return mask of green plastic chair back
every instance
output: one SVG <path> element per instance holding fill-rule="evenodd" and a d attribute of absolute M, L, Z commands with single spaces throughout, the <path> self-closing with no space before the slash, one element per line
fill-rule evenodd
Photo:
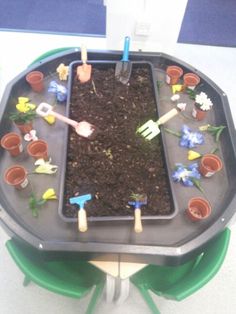
<path fill-rule="evenodd" d="M 28 282 L 32 281 L 42 287 L 59 294 L 70 297 L 77 298 L 81 298 L 92 290 L 95 285 L 95 289 L 92 296 L 86 313 L 92 313 L 94 310 L 99 297 L 101 295 L 105 282 L 105 274 L 92 265 L 86 262 L 73 260 L 53 261 L 46 261 L 37 249 L 18 243 L 12 239 L 6 242 L 6 246 L 8 251 L 18 267 L 19 267 L 25 276 L 25 286 Z"/>
<path fill-rule="evenodd" d="M 149 265 L 131 277 L 131 281 L 139 290 L 153 313 L 160 313 L 155 304 L 148 291 L 149 289 L 156 294 L 166 298 L 179 301 L 189 296 L 198 290 L 211 280 L 211 279 L 219 270 L 226 256 L 230 238 L 230 230 L 227 228 L 216 237 L 210 241 L 203 253 L 191 261 L 179 266 L 172 267 Z"/>

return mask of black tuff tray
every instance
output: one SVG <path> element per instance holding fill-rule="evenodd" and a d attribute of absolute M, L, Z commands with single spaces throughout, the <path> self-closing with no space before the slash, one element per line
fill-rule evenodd
<path fill-rule="evenodd" d="M 155 69 L 155 80 L 164 80 L 166 66 L 174 64 L 181 66 L 185 72 L 194 72 L 199 75 L 205 91 L 212 99 L 214 103 L 214 108 L 204 123 L 222 124 L 227 126 L 221 137 L 219 153 L 223 160 L 224 167 L 222 171 L 210 179 L 203 179 L 202 185 L 212 204 L 213 210 L 211 216 L 203 222 L 197 223 L 190 222 L 185 215 L 185 211 L 188 199 L 193 196 L 202 195 L 197 189 L 184 187 L 179 184 L 175 185 L 176 195 L 178 202 L 178 213 L 173 219 L 161 220 L 143 220 L 143 232 L 137 235 L 133 230 L 133 223 L 129 221 L 99 222 L 89 222 L 88 232 L 82 234 L 78 232 L 77 223 L 68 223 L 62 220 L 58 213 L 58 202 L 52 202 L 41 209 L 39 216 L 36 220 L 25 205 L 24 196 L 8 186 L 1 179 L 0 186 L 0 222 L 8 233 L 44 251 L 64 254 L 75 253 L 87 259 L 112 259 L 113 254 L 119 254 L 119 261 L 127 261 L 175 265 L 183 262 L 200 253 L 207 242 L 225 228 L 235 213 L 236 205 L 235 193 L 236 185 L 236 169 L 235 130 L 226 95 L 218 86 L 202 73 L 188 64 L 171 56 L 160 53 L 130 53 L 130 61 L 147 61 L 152 63 Z M 19 96 L 28 96 L 32 102 L 39 103 L 49 98 L 48 93 L 36 94 L 31 92 L 25 80 L 25 74 L 32 70 L 40 70 L 45 74 L 47 83 L 56 77 L 55 70 L 60 63 L 68 64 L 79 59 L 80 55 L 78 47 L 59 51 L 36 62 L 10 82 L 7 86 L 1 102 L 0 111 L 0 136 L 11 130 L 15 130 L 7 117 L 7 113 L 15 109 L 15 105 Z M 56 139 L 51 131 L 51 127 L 45 124 L 45 128 L 40 129 L 40 137 L 49 139 L 53 144 L 50 150 L 54 163 L 60 165 L 61 160 L 60 156 L 66 148 L 62 140 L 64 135 L 60 126 L 56 128 L 57 135 Z M 187 163 L 186 152 L 176 145 L 176 137 L 164 133 L 165 149 L 169 152 L 166 156 L 166 163 L 172 165 L 178 160 Z M 56 179 L 51 176 L 37 176 L 37 182 L 32 180 L 33 186 L 41 186 L 37 191 L 38 196 L 48 187 L 54 187 L 57 192 L 60 188 L 60 181 L 63 175 L 60 168 Z M 108 51 L 88 51 L 89 60 L 104 60 L 117 61 L 121 59 L 122 52 Z M 1 148 L 0 153 L 0 174 L 9 166 L 17 161 L 29 168 L 29 159 L 25 156 L 12 160 Z M 164 85 L 160 90 L 160 105 L 158 109 L 160 115 L 168 111 L 171 106 L 169 101 L 170 91 L 168 86 Z M 184 121 L 181 116 L 168 122 L 167 127 L 177 129 Z M 65 106 L 59 106 L 59 111 L 65 115 Z M 190 122 L 189 127 L 197 127 L 200 123 Z"/>
<path fill-rule="evenodd" d="M 167 214 L 159 215 L 145 215 L 145 207 L 143 208 L 142 213 L 142 219 L 144 220 L 167 219 L 171 219 L 177 214 L 178 210 L 178 203 L 176 199 L 175 192 L 175 186 L 171 178 L 171 169 L 170 164 L 165 164 L 165 155 L 168 155 L 167 148 L 167 143 L 165 143 L 165 137 L 163 137 L 161 132 L 159 136 L 160 145 L 162 146 L 163 154 L 163 160 L 166 170 L 168 184 L 171 195 L 170 199 L 171 205 L 171 212 Z M 66 150 L 63 151 L 63 154 L 61 159 L 63 164 L 62 169 L 62 175 L 60 181 L 60 193 L 59 204 L 58 209 L 60 217 L 65 221 L 70 222 L 77 222 L 78 219 L 69 217 L 64 213 L 63 208 L 65 202 L 64 195 L 65 186 L 66 168 L 67 157 L 68 149 L 68 145 Z M 140 67 L 147 66 L 149 69 L 153 87 L 153 97 L 156 103 L 157 110 L 157 114 L 159 117 L 159 110 L 158 106 L 159 98 L 153 65 L 149 62 L 141 61 L 135 61 L 131 63 L 133 67 Z M 70 74 L 68 84 L 68 97 L 66 107 L 66 112 L 67 116 L 69 116 L 71 100 L 71 91 L 73 83 L 75 77 L 74 73 L 77 66 L 81 65 L 81 61 L 75 61 L 70 64 Z M 87 212 L 87 216 L 88 221 L 110 221 L 133 220 L 135 216 L 103 216 L 97 217 L 89 216 L 89 209 Z M 101 61 L 89 61 L 93 68 L 99 67 L 102 68 L 107 68 L 111 67 L 115 68 L 117 62 L 113 61 Z M 68 142 L 68 128 L 65 128 L 65 136 Z"/>

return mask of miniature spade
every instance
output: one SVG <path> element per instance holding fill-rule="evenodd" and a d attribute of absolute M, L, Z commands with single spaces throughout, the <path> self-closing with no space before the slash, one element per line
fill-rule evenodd
<path fill-rule="evenodd" d="M 64 122 L 72 126 L 75 130 L 77 134 L 83 137 L 88 138 L 93 138 L 96 128 L 95 126 L 85 121 L 78 122 L 74 120 L 70 119 L 65 116 L 58 113 L 52 110 L 53 108 L 52 106 L 47 103 L 42 103 L 37 107 L 36 112 L 37 114 L 43 117 L 45 117 L 49 115 L 51 115 Z"/>
<path fill-rule="evenodd" d="M 85 46 L 81 46 L 81 57 L 82 65 L 77 67 L 77 77 L 78 79 L 81 83 L 85 83 L 90 80 L 91 76 L 92 66 L 87 64 L 87 50 Z"/>
<path fill-rule="evenodd" d="M 92 198 L 91 194 L 86 194 L 81 196 L 73 197 L 69 198 L 70 205 L 71 204 L 75 204 L 79 206 L 78 217 L 78 228 L 80 232 L 86 232 L 88 228 L 87 223 L 87 218 L 86 211 L 84 208 L 84 204 Z"/>

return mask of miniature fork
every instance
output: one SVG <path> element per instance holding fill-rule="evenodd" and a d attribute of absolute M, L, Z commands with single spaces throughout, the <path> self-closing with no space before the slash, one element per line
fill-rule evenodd
<path fill-rule="evenodd" d="M 144 138 L 148 140 L 152 140 L 155 137 L 160 133 L 160 129 L 159 126 L 165 123 L 171 119 L 179 113 L 179 110 L 175 108 L 174 108 L 159 118 L 156 122 L 152 120 L 148 120 L 147 122 L 137 129 L 137 133 L 140 133 Z"/>

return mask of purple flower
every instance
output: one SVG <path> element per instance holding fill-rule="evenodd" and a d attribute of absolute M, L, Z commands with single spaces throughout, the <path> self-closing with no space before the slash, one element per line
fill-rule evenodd
<path fill-rule="evenodd" d="M 66 87 L 65 87 L 62 85 L 58 84 L 54 81 L 51 81 L 49 85 L 48 92 L 51 92 L 55 94 L 58 101 L 61 102 L 66 101 L 67 95 L 67 91 Z"/>
<path fill-rule="evenodd" d="M 204 138 L 202 133 L 198 132 L 192 132 L 190 128 L 188 126 L 184 125 L 183 125 L 181 130 L 182 136 L 181 134 L 180 145 L 181 147 L 192 148 L 193 148 L 198 144 L 203 144 L 204 142 Z"/>
<path fill-rule="evenodd" d="M 180 163 L 175 165 L 175 170 L 172 174 L 172 178 L 174 182 L 181 182 L 186 186 L 192 186 L 196 185 L 196 180 L 198 180 L 202 177 L 201 176 L 198 170 L 198 164 L 196 163 L 194 163 L 188 166 L 187 167 Z"/>

